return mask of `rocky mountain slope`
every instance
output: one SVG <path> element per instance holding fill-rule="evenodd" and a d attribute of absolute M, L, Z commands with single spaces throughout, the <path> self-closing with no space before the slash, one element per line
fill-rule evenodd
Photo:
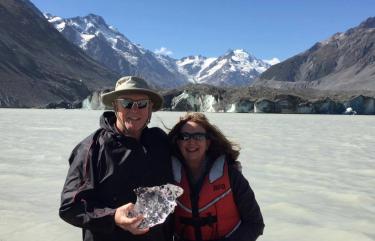
<path fill-rule="evenodd" d="M 56 103 L 62 101 L 71 102 L 83 100 L 94 89 L 112 86 L 117 77 L 116 73 L 105 68 L 86 55 L 78 48 L 69 42 L 57 31 L 48 22 L 34 5 L 27 0 L 18 1 L 10 0 L 1 0 L 0 5 L 0 107 L 42 107 L 50 103 Z"/>
<path fill-rule="evenodd" d="M 187 83 L 186 78 L 177 71 L 174 62 L 166 58 L 161 58 L 152 52 L 133 43 L 112 26 L 107 25 L 105 21 L 101 16 L 90 14 L 84 17 L 78 17 L 66 19 L 46 14 L 47 20 L 71 42 L 82 49 L 86 53 L 93 58 L 107 67 L 123 75 L 136 75 L 144 78 L 149 81 L 151 85 L 158 88 L 175 87 L 183 85 Z"/>
<path fill-rule="evenodd" d="M 353 92 L 360 93 L 370 93 L 375 91 L 375 18 L 369 18 L 358 26 L 343 33 L 338 33 L 326 40 L 318 43 L 306 51 L 271 67 L 260 76 L 254 85 L 266 86 L 278 89 L 307 89 L 322 90 L 333 93 L 344 93 L 348 94 Z"/>

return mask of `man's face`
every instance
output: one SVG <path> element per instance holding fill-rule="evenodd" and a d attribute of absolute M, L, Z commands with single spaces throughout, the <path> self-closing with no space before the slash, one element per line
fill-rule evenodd
<path fill-rule="evenodd" d="M 128 94 L 120 97 L 115 100 L 116 109 L 117 115 L 117 120 L 116 124 L 117 128 L 131 136 L 137 138 L 139 138 L 144 127 L 145 126 L 152 109 L 152 103 L 149 99 L 147 95 L 143 94 Z"/>

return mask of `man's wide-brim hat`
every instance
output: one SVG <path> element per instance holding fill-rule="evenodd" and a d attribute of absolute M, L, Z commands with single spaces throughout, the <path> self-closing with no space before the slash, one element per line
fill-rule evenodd
<path fill-rule="evenodd" d="M 119 79 L 116 83 L 115 90 L 107 93 L 102 94 L 101 97 L 103 104 L 111 108 L 114 100 L 124 95 L 129 94 L 143 94 L 147 95 L 152 102 L 153 106 L 152 111 L 157 111 L 162 107 L 163 101 L 163 97 L 159 94 L 151 89 L 149 87 L 147 83 L 144 79 L 138 77 L 132 76 L 126 76 Z"/>

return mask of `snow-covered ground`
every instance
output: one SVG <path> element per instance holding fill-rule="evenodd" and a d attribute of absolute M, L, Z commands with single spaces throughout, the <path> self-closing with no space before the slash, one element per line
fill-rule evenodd
<path fill-rule="evenodd" d="M 263 213 L 266 225 L 265 234 L 258 240 L 267 241 L 337 241 L 364 241 L 375 240 L 374 226 L 375 222 L 375 116 L 243 114 L 221 113 L 207 113 L 210 120 L 221 128 L 226 135 L 241 145 L 242 149 L 240 159 L 243 165 L 243 171 L 254 191 Z M 60 241 L 81 240 L 81 230 L 62 222 L 58 216 L 60 193 L 68 167 L 68 157 L 71 151 L 78 142 L 98 127 L 98 118 L 103 111 L 64 110 L 9 109 L 0 109 L 0 241 L 34 241 L 53 240 Z M 163 127 L 162 121 L 167 127 L 171 127 L 183 113 L 171 112 L 156 112 L 150 125 Z"/>

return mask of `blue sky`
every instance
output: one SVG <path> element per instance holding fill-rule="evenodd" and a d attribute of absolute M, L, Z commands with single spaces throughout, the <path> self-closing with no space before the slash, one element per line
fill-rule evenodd
<path fill-rule="evenodd" d="M 170 52 L 172 58 L 178 58 L 198 54 L 208 57 L 216 57 L 224 54 L 227 50 L 242 48 L 261 59 L 270 59 L 274 57 L 284 60 L 297 54 L 309 48 L 315 43 L 326 39 L 337 32 L 343 32 L 352 27 L 356 26 L 369 17 L 375 17 L 375 0 L 253 0 L 113 0 L 65 0 L 61 1 L 53 0 L 30 0 L 42 11 L 66 18 L 68 17 L 83 16 L 92 13 L 102 16 L 109 25 L 113 25 L 130 40 L 152 51 L 159 50 L 163 47 Z"/>

